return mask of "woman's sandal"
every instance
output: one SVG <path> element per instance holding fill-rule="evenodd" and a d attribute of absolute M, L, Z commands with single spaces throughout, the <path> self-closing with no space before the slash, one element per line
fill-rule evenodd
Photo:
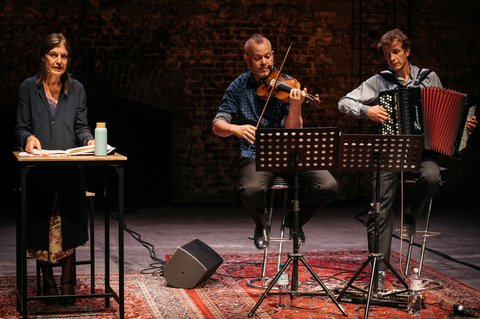
<path fill-rule="evenodd" d="M 75 288 L 72 281 L 68 282 L 63 282 L 62 280 L 61 285 L 61 295 L 75 295 Z M 73 297 L 63 297 L 65 298 L 61 298 L 61 303 L 66 306 L 70 306 L 75 304 L 75 298 Z"/>

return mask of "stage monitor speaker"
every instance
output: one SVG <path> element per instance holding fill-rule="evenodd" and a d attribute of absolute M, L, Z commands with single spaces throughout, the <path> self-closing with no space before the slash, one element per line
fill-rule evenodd
<path fill-rule="evenodd" d="M 165 267 L 164 272 L 164 276 L 169 286 L 180 288 L 193 288 L 195 287 L 210 277 L 224 260 L 211 248 L 200 240 L 196 239 L 184 245 L 177 250 Z"/>

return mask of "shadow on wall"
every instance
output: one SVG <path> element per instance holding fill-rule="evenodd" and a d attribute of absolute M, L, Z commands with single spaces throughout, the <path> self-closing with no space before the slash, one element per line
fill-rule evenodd
<path fill-rule="evenodd" d="M 172 140 L 171 131 L 172 121 L 170 113 L 155 107 L 120 97 L 112 96 L 89 96 L 88 105 L 88 112 L 89 124 L 94 132 L 96 122 L 106 122 L 108 133 L 108 144 L 115 147 L 118 152 L 128 157 L 125 169 L 125 204 L 138 206 L 149 205 L 160 205 L 169 203 L 170 199 L 171 173 L 171 150 Z M 95 190 L 99 190 L 100 181 L 98 171 L 92 167 L 87 170 L 87 185 Z"/>
<path fill-rule="evenodd" d="M 15 107 L 11 108 L 2 110 L 0 114 L 1 123 L 0 128 L 0 156 L 1 160 L 0 171 L 1 180 L 0 187 L 0 192 L 2 195 L 2 207 L 15 207 L 15 192 L 17 172 L 14 158 L 11 152 L 19 149 L 14 135 L 15 119 Z"/>
<path fill-rule="evenodd" d="M 125 169 L 125 204 L 130 205 L 162 205 L 170 203 L 171 169 L 171 130 L 172 122 L 170 113 L 154 107 L 120 97 L 104 96 L 89 97 L 88 104 L 89 109 L 88 113 L 89 123 L 93 132 L 96 121 L 106 121 L 108 130 L 108 143 L 116 147 L 118 152 L 129 157 Z M 14 208 L 17 173 L 15 162 L 12 152 L 19 147 L 14 137 L 15 117 L 15 107 L 0 111 L 2 122 L 0 126 L 0 156 L 1 160 L 0 171 L 1 180 L 0 187 L 3 207 Z M 100 194 L 103 183 L 103 175 L 94 167 L 88 167 L 86 171 L 88 189 Z"/>

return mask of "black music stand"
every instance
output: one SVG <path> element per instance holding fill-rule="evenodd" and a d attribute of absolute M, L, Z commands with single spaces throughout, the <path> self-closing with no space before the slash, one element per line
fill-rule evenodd
<path fill-rule="evenodd" d="M 256 134 L 256 169 L 260 171 L 283 172 L 294 172 L 294 198 L 292 202 L 293 224 L 293 252 L 289 256 L 287 260 L 270 283 L 247 317 L 252 317 L 255 312 L 291 262 L 293 262 L 292 273 L 291 291 L 287 293 L 292 299 L 294 295 L 304 295 L 298 291 L 298 260 L 302 263 L 336 305 L 343 315 L 347 317 L 347 314 L 326 286 L 308 264 L 299 252 L 298 234 L 299 230 L 299 213 L 300 209 L 298 195 L 298 171 L 328 169 L 335 168 L 336 164 L 339 132 L 338 128 L 323 128 L 289 129 L 257 129 Z"/>
<path fill-rule="evenodd" d="M 379 241 L 379 230 L 380 198 L 380 171 L 413 171 L 417 170 L 422 158 L 422 154 L 424 141 L 423 135 L 342 135 L 340 139 L 339 162 L 338 169 L 376 171 L 376 187 L 374 208 L 375 224 L 373 253 L 370 253 L 368 258 L 347 284 L 340 292 L 337 298 L 340 301 L 351 301 L 352 298 L 343 298 L 350 287 L 363 293 L 367 293 L 366 304 L 364 319 L 367 319 L 373 292 L 379 297 L 377 281 L 379 268 L 379 263 L 384 263 L 387 267 L 396 277 L 406 289 L 382 295 L 385 297 L 389 297 L 408 291 L 408 285 L 405 281 L 384 257 L 379 251 L 378 243 Z M 370 282 L 367 291 L 358 287 L 353 286 L 353 283 L 371 261 L 372 267 L 370 278 Z M 389 300 L 384 304 L 378 301 L 378 304 L 385 305 L 389 305 Z"/>

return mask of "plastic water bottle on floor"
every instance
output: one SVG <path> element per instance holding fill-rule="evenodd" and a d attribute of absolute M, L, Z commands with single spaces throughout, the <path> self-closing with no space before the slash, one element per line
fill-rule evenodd
<path fill-rule="evenodd" d="M 407 312 L 411 314 L 417 314 L 421 311 L 423 302 L 423 296 L 422 291 L 423 287 L 422 280 L 419 274 L 419 268 L 413 268 L 413 274 L 408 277 L 409 285 L 408 301 L 407 308 Z"/>
<path fill-rule="evenodd" d="M 290 306 L 290 295 L 287 293 L 289 289 L 289 278 L 288 273 L 284 272 L 280 276 L 277 282 L 277 283 L 279 290 L 279 301 L 277 307 L 282 309 L 289 308 Z"/>

